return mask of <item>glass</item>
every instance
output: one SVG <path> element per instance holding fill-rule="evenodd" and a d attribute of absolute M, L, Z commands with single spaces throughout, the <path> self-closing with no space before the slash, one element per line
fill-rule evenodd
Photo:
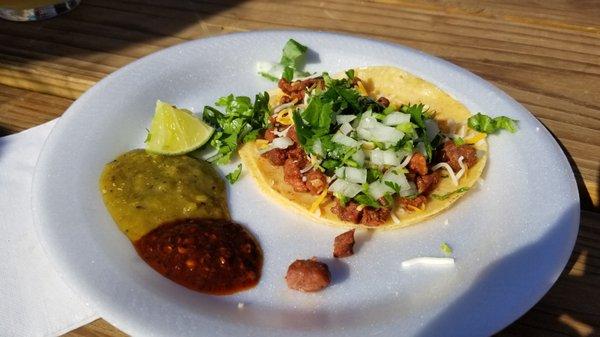
<path fill-rule="evenodd" d="M 48 19 L 69 11 L 76 7 L 82 0 L 0 0 L 0 18 L 13 21 L 34 21 Z"/>

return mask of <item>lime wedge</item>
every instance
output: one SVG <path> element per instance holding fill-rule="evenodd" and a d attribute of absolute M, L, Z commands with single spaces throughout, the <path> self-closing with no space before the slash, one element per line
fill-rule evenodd
<path fill-rule="evenodd" d="M 194 115 L 191 111 L 184 109 L 180 109 L 168 103 L 157 100 L 155 114 L 152 120 L 147 141 L 146 150 L 153 153 L 169 155 L 176 155 L 190 152 L 205 144 L 210 138 L 214 130 L 213 128 Z"/>

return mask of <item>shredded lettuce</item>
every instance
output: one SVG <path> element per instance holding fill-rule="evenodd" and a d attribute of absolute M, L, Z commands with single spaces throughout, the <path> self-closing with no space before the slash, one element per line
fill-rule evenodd
<path fill-rule="evenodd" d="M 505 116 L 500 116 L 493 118 L 489 116 L 485 115 L 481 113 L 477 113 L 476 115 L 472 116 L 468 119 L 468 125 L 471 129 L 488 134 L 496 133 L 498 131 L 503 129 L 513 133 L 517 131 L 517 120 L 512 119 Z"/>
<path fill-rule="evenodd" d="M 237 166 L 238 167 L 225 176 L 228 181 L 230 184 L 234 184 L 239 178 L 241 174 L 242 169 L 242 165 L 241 163 Z"/>

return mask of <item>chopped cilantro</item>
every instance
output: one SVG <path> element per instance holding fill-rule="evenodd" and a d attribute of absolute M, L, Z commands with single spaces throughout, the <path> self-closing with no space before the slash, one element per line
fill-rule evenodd
<path fill-rule="evenodd" d="M 513 133 L 517 131 L 517 120 L 511 119 L 505 116 L 501 116 L 493 118 L 483 114 L 478 113 L 476 115 L 472 116 L 468 119 L 468 125 L 471 129 L 488 134 L 496 133 L 498 131 L 503 129 Z"/>
<path fill-rule="evenodd" d="M 283 51 L 282 57 L 280 63 L 285 66 L 291 67 L 295 69 L 297 68 L 303 57 L 308 49 L 307 47 L 301 44 L 293 39 L 289 39 L 284 46 Z"/>
<path fill-rule="evenodd" d="M 463 138 L 459 137 L 455 137 L 453 140 L 453 143 L 454 141 L 455 145 L 460 146 L 464 144 L 465 142 Z"/>
<path fill-rule="evenodd" d="M 385 181 L 384 183 L 389 187 L 393 189 L 396 193 L 400 193 L 401 188 L 397 183 L 390 181 Z"/>
<path fill-rule="evenodd" d="M 345 73 L 349 80 L 350 79 L 354 79 L 355 75 L 355 73 L 354 69 L 350 69 L 345 72 Z"/>
<path fill-rule="evenodd" d="M 230 184 L 234 184 L 239 178 L 241 174 L 242 168 L 242 164 L 240 163 L 235 170 L 226 175 L 226 178 Z"/>
<path fill-rule="evenodd" d="M 354 200 L 358 202 L 359 204 L 376 208 L 380 208 L 381 206 L 377 200 L 376 200 L 372 197 L 364 193 L 360 193 L 354 197 Z"/>

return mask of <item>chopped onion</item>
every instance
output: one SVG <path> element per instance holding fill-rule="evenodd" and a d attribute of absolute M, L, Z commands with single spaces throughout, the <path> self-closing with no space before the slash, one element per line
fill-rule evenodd
<path fill-rule="evenodd" d="M 418 151 L 422 154 L 427 157 L 427 154 L 424 143 L 422 142 L 418 142 L 416 146 L 417 151 Z"/>
<path fill-rule="evenodd" d="M 286 149 L 288 147 L 293 145 L 294 143 L 292 139 L 288 137 L 280 137 L 273 139 L 273 140 L 271 144 L 272 148 Z"/>
<path fill-rule="evenodd" d="M 384 157 L 383 150 L 382 150 L 378 148 L 374 148 L 370 153 L 370 162 L 375 165 L 383 165 L 384 163 Z"/>
<path fill-rule="evenodd" d="M 440 132 L 437 122 L 431 119 L 426 119 L 424 123 L 425 123 L 426 131 L 427 136 L 430 141 L 434 139 L 436 135 Z"/>
<path fill-rule="evenodd" d="M 365 169 L 361 169 L 350 167 L 346 167 L 344 172 L 345 174 L 345 179 L 349 181 L 349 182 L 361 184 L 366 183 L 367 175 L 367 170 Z"/>
<path fill-rule="evenodd" d="M 393 127 L 385 125 L 381 123 L 374 118 L 370 116 L 370 114 L 365 113 L 361 119 L 357 129 L 359 136 L 363 139 L 371 141 L 383 142 L 385 143 L 394 144 L 404 137 L 404 133 L 398 130 Z"/>
<path fill-rule="evenodd" d="M 393 112 L 389 114 L 383 119 L 383 123 L 390 126 L 393 126 L 405 123 L 410 122 L 411 115 L 400 112 Z"/>
<path fill-rule="evenodd" d="M 402 197 L 404 197 L 414 195 L 417 193 L 417 188 L 415 183 L 411 181 L 409 181 L 408 184 L 408 189 L 401 189 L 400 193 L 398 194 Z"/>
<path fill-rule="evenodd" d="M 398 166 L 400 163 L 400 159 L 398 155 L 395 151 L 394 151 L 390 149 L 383 151 L 384 163 L 386 165 L 394 166 Z"/>
<path fill-rule="evenodd" d="M 358 149 L 352 156 L 352 158 L 359 166 L 363 166 L 365 161 L 365 153 L 362 149 Z"/>
<path fill-rule="evenodd" d="M 369 184 L 368 193 L 370 195 L 377 200 L 384 196 L 387 193 L 394 193 L 393 189 L 387 185 L 379 181 L 376 181 Z"/>
<path fill-rule="evenodd" d="M 347 167 L 339 167 L 335 169 L 335 176 L 337 176 L 339 178 L 344 179 L 345 177 L 345 168 Z"/>
<path fill-rule="evenodd" d="M 349 182 L 343 179 L 336 179 L 329 187 L 329 191 L 334 193 L 338 193 L 344 196 L 351 198 L 355 196 L 362 191 L 362 187 L 358 184 Z"/>
<path fill-rule="evenodd" d="M 410 190 L 410 186 L 404 174 L 399 174 L 390 169 L 385 172 L 382 178 L 383 183 L 384 182 L 388 181 L 397 184 L 400 188 L 401 192 L 405 190 Z"/>
<path fill-rule="evenodd" d="M 336 120 L 338 124 L 349 123 L 358 117 L 355 115 L 337 115 L 336 118 Z"/>
<path fill-rule="evenodd" d="M 316 155 L 323 157 L 324 155 L 323 149 L 322 148 L 322 144 L 320 139 L 317 139 L 314 143 L 312 147 L 312 149 Z"/>
<path fill-rule="evenodd" d="M 454 258 L 446 257 L 419 257 L 403 261 L 401 264 L 402 268 L 407 268 L 418 265 L 441 266 L 454 266 L 455 262 Z"/>
<path fill-rule="evenodd" d="M 354 147 L 358 146 L 358 142 L 354 139 L 338 132 L 332 137 L 332 141 L 346 146 L 353 147 Z"/>
<path fill-rule="evenodd" d="M 353 129 L 351 125 L 348 123 L 346 122 L 342 124 L 339 130 L 342 134 L 346 135 L 352 131 Z"/>

